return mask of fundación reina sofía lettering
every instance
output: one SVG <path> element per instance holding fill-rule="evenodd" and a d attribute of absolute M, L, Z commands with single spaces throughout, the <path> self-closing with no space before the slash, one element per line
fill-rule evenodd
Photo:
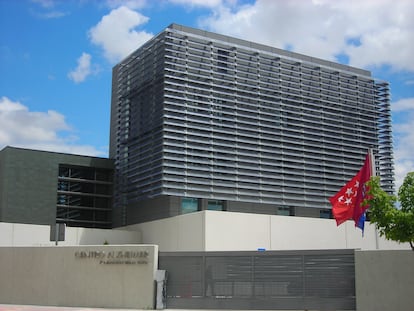
<path fill-rule="evenodd" d="M 99 250 L 95 251 L 75 251 L 74 255 L 76 259 L 94 259 L 99 260 L 99 264 L 148 264 L 148 259 L 149 255 L 148 251 L 104 251 Z"/>

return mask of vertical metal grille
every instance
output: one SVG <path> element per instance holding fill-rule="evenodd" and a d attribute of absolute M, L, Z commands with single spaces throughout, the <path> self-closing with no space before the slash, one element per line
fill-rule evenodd
<path fill-rule="evenodd" d="M 236 309 L 282 309 L 286 310 L 303 309 L 314 309 L 325 310 L 330 309 L 355 310 L 355 287 L 354 252 L 347 250 L 330 250 L 328 251 L 287 251 L 251 252 L 161 253 L 159 267 L 168 272 L 167 293 L 167 308 Z"/>

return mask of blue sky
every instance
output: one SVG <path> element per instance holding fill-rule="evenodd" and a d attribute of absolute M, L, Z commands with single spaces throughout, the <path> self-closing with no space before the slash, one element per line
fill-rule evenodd
<path fill-rule="evenodd" d="M 0 149 L 7 145 L 46 150 L 101 156 L 107 156 L 108 151 L 111 84 L 111 70 L 116 63 L 154 35 L 173 22 L 241 38 L 371 70 L 374 77 L 391 82 L 396 180 L 398 187 L 407 172 L 414 170 L 414 1 L 406 0 L 334 0 L 245 0 L 101 0 L 0 0 L 0 105 Z"/>

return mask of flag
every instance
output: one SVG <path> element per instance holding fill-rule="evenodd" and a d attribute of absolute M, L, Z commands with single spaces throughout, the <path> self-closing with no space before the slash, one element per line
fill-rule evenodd
<path fill-rule="evenodd" d="M 366 218 L 366 214 L 364 212 L 359 219 L 357 224 L 355 225 L 362 230 L 362 233 L 364 233 L 364 227 Z"/>
<path fill-rule="evenodd" d="M 339 192 L 329 199 L 332 205 L 332 212 L 338 226 L 349 219 L 353 219 L 356 226 L 364 230 L 365 212 L 369 206 L 363 205 L 362 203 L 366 197 L 367 189 L 366 182 L 371 178 L 372 172 L 371 159 L 368 152 L 363 166 L 360 170 L 346 185 L 341 188 Z"/>

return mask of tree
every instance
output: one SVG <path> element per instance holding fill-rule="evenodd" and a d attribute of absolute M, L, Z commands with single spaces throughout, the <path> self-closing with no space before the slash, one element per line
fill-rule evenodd
<path fill-rule="evenodd" d="M 367 198 L 364 203 L 369 204 L 369 213 L 370 221 L 375 224 L 379 232 L 380 236 L 385 236 L 386 239 L 393 240 L 401 243 L 406 242 L 410 243 L 411 248 L 414 252 L 414 172 L 412 172 L 407 174 L 398 192 L 398 196 L 387 194 L 380 186 L 380 181 L 379 177 L 372 177 L 367 183 L 368 187 Z M 400 208 L 396 207 L 396 202 L 400 202 Z"/>

